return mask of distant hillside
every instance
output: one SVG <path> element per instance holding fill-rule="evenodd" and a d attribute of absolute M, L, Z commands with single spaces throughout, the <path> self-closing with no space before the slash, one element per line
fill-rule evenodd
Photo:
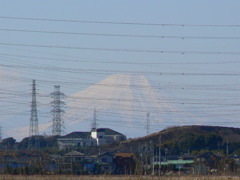
<path fill-rule="evenodd" d="M 131 139 L 117 143 L 102 146 L 98 147 L 88 147 L 76 149 L 83 153 L 91 155 L 95 154 L 95 155 L 106 152 L 138 152 L 139 148 L 143 146 L 149 146 L 151 141 L 157 151 L 160 144 L 160 136 L 161 138 L 161 148 L 163 156 L 166 151 L 168 155 L 180 155 L 188 153 L 197 153 L 201 151 L 216 151 L 226 155 L 227 147 L 228 147 L 228 154 L 236 153 L 240 153 L 240 128 L 236 128 L 213 126 L 183 126 L 181 127 L 172 127 L 156 133 L 151 134 L 147 136 L 139 138 Z M 41 150 L 47 150 L 53 149 L 54 151 L 58 151 L 57 140 L 58 136 L 50 137 L 46 137 L 40 136 L 39 141 Z M 21 142 L 17 143 L 15 139 L 11 138 L 7 138 L 0 143 L 0 147 L 5 148 L 14 148 L 17 144 L 18 149 L 27 149 L 28 145 L 28 138 L 23 139 Z"/>
<path fill-rule="evenodd" d="M 240 128 L 221 127 L 215 126 L 183 126 L 181 127 L 172 127 L 156 133 L 151 134 L 147 136 L 139 138 L 131 139 L 117 143 L 94 148 L 88 148 L 80 150 L 84 153 L 97 154 L 105 152 L 114 152 L 118 151 L 127 152 L 138 152 L 139 148 L 145 145 L 149 145 L 151 141 L 157 151 L 160 143 L 160 135 L 161 137 L 161 148 L 163 156 L 167 150 L 168 155 L 180 155 L 188 153 L 198 153 L 201 151 L 216 151 L 226 155 L 227 143 L 228 147 L 229 154 L 240 152 Z"/>
<path fill-rule="evenodd" d="M 220 151 L 224 153 L 226 152 L 227 145 L 228 143 L 228 147 L 229 153 L 237 152 L 240 148 L 240 128 L 221 127 L 215 126 L 185 126 L 181 127 L 172 127 L 156 133 L 140 138 L 132 139 L 122 142 L 121 146 L 137 149 L 136 148 L 140 146 L 148 143 L 151 141 L 153 142 L 155 147 L 159 147 L 160 137 L 161 135 L 161 149 L 167 149 L 169 154 L 183 154 L 189 152 L 205 150 L 213 150 Z"/>

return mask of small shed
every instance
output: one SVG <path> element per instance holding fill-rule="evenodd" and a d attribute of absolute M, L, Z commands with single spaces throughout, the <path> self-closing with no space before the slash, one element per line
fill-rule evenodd
<path fill-rule="evenodd" d="M 134 174 L 135 168 L 135 164 L 134 153 L 115 153 L 115 157 L 114 160 L 116 167 L 116 174 Z"/>

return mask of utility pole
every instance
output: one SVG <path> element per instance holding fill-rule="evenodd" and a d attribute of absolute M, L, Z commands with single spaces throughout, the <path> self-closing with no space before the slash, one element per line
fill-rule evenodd
<path fill-rule="evenodd" d="M 2 126 L 0 124 L 0 142 L 2 142 Z"/>
<path fill-rule="evenodd" d="M 62 116 L 64 112 L 65 111 L 61 109 L 63 108 L 64 102 L 60 100 L 65 96 L 64 93 L 60 92 L 60 85 L 55 85 L 54 88 L 54 92 L 53 92 L 50 94 L 53 99 L 52 103 L 51 101 L 51 106 L 54 108 L 51 110 L 52 118 L 53 125 L 51 126 L 53 127 L 52 132 L 52 134 L 53 136 L 60 135 L 58 136 L 62 135 L 64 122 L 62 118 Z"/>
<path fill-rule="evenodd" d="M 152 144 L 152 175 L 155 175 L 155 152 L 154 141 Z"/>
<path fill-rule="evenodd" d="M 154 170 L 154 142 L 153 144 L 152 140 L 150 140 L 150 165 L 152 165 L 152 174 L 153 176 L 155 171 Z"/>
<path fill-rule="evenodd" d="M 161 136 L 160 134 L 159 141 L 159 176 L 161 176 Z"/>
<path fill-rule="evenodd" d="M 28 149 L 39 149 L 39 138 L 38 123 L 37 108 L 36 91 L 36 87 L 35 80 L 33 80 L 32 83 L 32 94 L 31 111 L 30 123 L 29 136 Z"/>
<path fill-rule="evenodd" d="M 138 149 L 139 160 L 140 159 L 138 170 L 136 167 L 136 172 L 139 173 L 139 172 L 142 173 L 142 163 L 143 165 L 142 160 L 142 146 L 140 144 L 139 142 Z"/>
<path fill-rule="evenodd" d="M 144 175 L 148 174 L 147 173 L 148 162 L 148 158 L 147 154 L 149 153 L 147 153 L 148 149 L 147 144 L 145 141 L 144 152 Z"/>
<path fill-rule="evenodd" d="M 226 153 L 227 157 L 229 153 L 229 145 L 228 142 L 229 144 L 228 140 L 227 138 L 227 140 Z"/>

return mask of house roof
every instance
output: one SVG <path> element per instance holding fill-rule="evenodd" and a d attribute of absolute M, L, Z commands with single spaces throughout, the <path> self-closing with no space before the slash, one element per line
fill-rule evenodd
<path fill-rule="evenodd" d="M 118 157 L 129 158 L 134 156 L 134 153 L 115 153 L 115 156 Z"/>
<path fill-rule="evenodd" d="M 111 129 L 107 128 L 99 128 L 98 127 L 97 132 L 105 132 L 105 135 L 124 135 L 120 133 Z"/>
<path fill-rule="evenodd" d="M 73 151 L 69 152 L 63 155 L 66 156 L 84 156 L 84 154 L 77 151 Z"/>
<path fill-rule="evenodd" d="M 91 134 L 90 132 L 73 132 L 71 133 L 70 133 L 66 135 L 61 137 L 62 138 L 84 138 L 82 139 L 86 138 L 89 138 Z"/>
<path fill-rule="evenodd" d="M 210 157 L 221 158 L 223 157 L 219 154 L 214 153 L 210 152 L 206 152 L 198 156 L 198 158 L 203 158 Z"/>
<path fill-rule="evenodd" d="M 114 154 L 115 153 L 110 152 L 107 152 L 103 153 L 97 156 L 100 157 L 106 155 L 112 156 L 113 158 Z"/>
<path fill-rule="evenodd" d="M 81 132 L 75 131 L 77 132 L 73 132 L 61 137 L 60 136 L 60 140 L 62 138 L 81 138 L 83 139 L 91 137 L 91 132 Z M 98 127 L 97 132 L 105 132 L 105 135 L 120 135 L 124 136 L 124 135 L 118 132 L 108 128 L 99 128 Z"/>

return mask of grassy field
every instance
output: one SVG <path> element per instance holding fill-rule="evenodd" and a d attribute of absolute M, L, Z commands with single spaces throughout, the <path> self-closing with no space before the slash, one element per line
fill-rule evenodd
<path fill-rule="evenodd" d="M 22 176 L 18 175 L 14 176 L 6 175 L 0 175 L 0 180 L 239 180 L 240 178 L 240 177 L 224 176 L 203 176 L 199 177 L 193 176 L 188 176 L 170 177 L 161 177 L 141 176 L 67 176 L 63 175 L 47 176 Z"/>

